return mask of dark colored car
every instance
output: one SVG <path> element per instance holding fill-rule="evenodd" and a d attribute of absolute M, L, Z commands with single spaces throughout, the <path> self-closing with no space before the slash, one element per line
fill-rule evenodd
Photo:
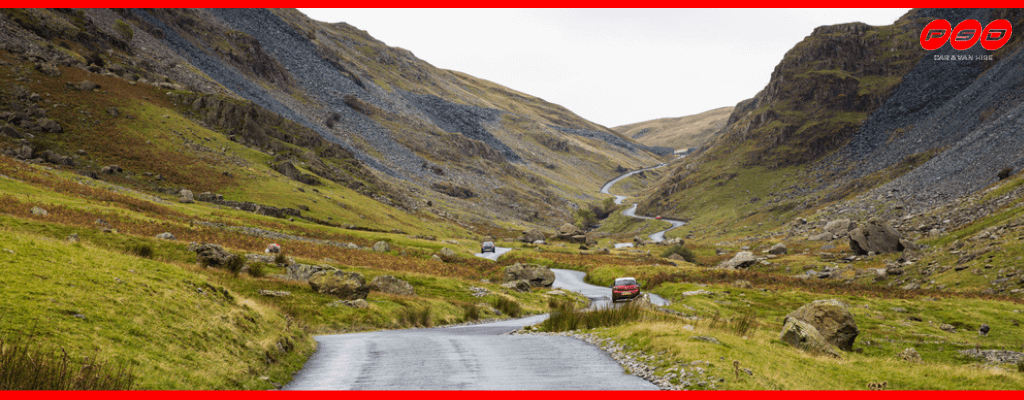
<path fill-rule="evenodd" d="M 613 303 L 620 300 L 628 299 L 632 300 L 640 295 L 640 285 L 633 277 L 622 277 L 620 278 L 616 278 L 614 282 L 611 286 L 612 290 L 612 299 Z"/>
<path fill-rule="evenodd" d="M 489 242 L 483 242 L 481 246 L 481 253 L 484 253 L 489 252 L 494 253 L 495 251 L 495 246 L 493 242 L 487 241 Z"/>

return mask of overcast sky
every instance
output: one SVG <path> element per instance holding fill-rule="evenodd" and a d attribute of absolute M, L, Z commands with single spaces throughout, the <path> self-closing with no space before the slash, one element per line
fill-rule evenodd
<path fill-rule="evenodd" d="M 774 68 L 788 50 L 819 26 L 858 21 L 874 25 L 890 25 L 908 9 L 644 9 L 638 10 L 576 9 L 299 9 L 314 19 L 329 22 L 347 22 L 389 45 L 404 48 L 437 67 L 464 72 L 561 105 L 594 122 L 611 127 L 665 117 L 677 117 L 733 105 L 758 93 L 767 83 Z"/>

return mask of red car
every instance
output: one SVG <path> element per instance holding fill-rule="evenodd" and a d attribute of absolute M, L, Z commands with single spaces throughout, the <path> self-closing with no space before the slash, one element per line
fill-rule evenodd
<path fill-rule="evenodd" d="M 656 220 L 660 220 L 663 218 L 659 215 L 655 217 Z"/>
<path fill-rule="evenodd" d="M 614 282 L 611 286 L 612 290 L 612 299 L 613 303 L 620 300 L 628 299 L 632 300 L 640 295 L 640 284 L 632 277 L 622 277 L 620 278 L 616 278 Z"/>

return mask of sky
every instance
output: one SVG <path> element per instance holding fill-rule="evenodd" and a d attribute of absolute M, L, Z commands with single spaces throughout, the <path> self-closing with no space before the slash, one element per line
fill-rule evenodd
<path fill-rule="evenodd" d="M 819 26 L 859 21 L 872 25 L 890 25 L 909 9 L 485 9 L 299 9 L 317 21 L 349 23 L 390 46 L 403 48 L 436 67 L 463 72 L 556 103 L 591 121 L 610 127 L 663 118 L 690 115 L 721 107 L 732 106 L 762 90 L 785 53 Z"/>

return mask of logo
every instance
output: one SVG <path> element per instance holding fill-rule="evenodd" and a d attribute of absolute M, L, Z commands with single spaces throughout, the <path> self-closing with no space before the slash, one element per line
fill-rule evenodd
<path fill-rule="evenodd" d="M 1009 40 L 1012 33 L 1012 27 L 1009 21 L 1002 19 L 993 21 L 983 28 L 979 21 L 971 19 L 961 22 L 954 27 L 945 19 L 937 19 L 926 25 L 922 31 L 920 38 L 920 44 L 926 50 L 930 51 L 938 49 L 948 41 L 952 48 L 959 51 L 967 50 L 980 42 L 984 49 L 992 51 L 1003 47 Z"/>

